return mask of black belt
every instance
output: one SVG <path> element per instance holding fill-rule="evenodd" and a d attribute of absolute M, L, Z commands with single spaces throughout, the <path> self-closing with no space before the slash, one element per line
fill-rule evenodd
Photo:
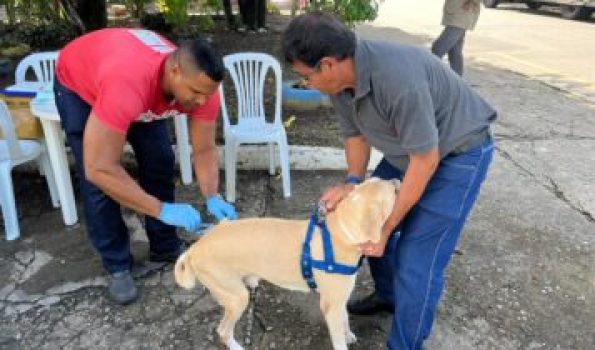
<path fill-rule="evenodd" d="M 466 140 L 463 144 L 456 147 L 448 154 L 450 155 L 458 155 L 469 151 L 475 148 L 492 139 L 490 128 L 486 128 L 480 132 L 471 136 L 470 138 Z"/>

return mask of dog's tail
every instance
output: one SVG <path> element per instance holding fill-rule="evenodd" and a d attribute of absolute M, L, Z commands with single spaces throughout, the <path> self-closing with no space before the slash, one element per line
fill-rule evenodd
<path fill-rule="evenodd" d="M 181 254 L 175 264 L 174 273 L 176 283 L 180 286 L 186 289 L 191 289 L 195 287 L 196 283 L 196 277 L 187 259 L 187 252 Z"/>

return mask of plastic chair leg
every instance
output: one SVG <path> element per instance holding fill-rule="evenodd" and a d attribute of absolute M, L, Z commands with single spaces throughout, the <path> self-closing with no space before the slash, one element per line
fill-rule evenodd
<path fill-rule="evenodd" d="M 275 156 L 276 158 L 275 149 L 275 145 L 273 142 L 269 142 L 268 144 L 269 152 L 269 175 L 273 176 L 274 174 L 275 176 L 275 169 L 276 161 Z"/>
<path fill-rule="evenodd" d="M 48 155 L 44 149 L 40 155 L 38 159 L 38 163 L 43 172 L 44 177 L 45 176 L 48 187 L 48 189 L 51 199 L 53 207 L 56 208 L 60 207 L 60 203 L 56 181 L 53 172 Z"/>
<path fill-rule="evenodd" d="M 236 168 L 236 154 L 237 148 L 234 140 L 226 140 L 225 149 L 225 168 L 226 190 L 226 197 L 227 201 L 231 202 L 235 202 L 236 196 L 235 190 Z"/>
<path fill-rule="evenodd" d="M 45 176 L 45 170 L 40 160 L 40 158 L 38 158 L 38 160 L 37 164 L 38 170 L 41 176 Z"/>
<path fill-rule="evenodd" d="M 20 235 L 13 187 L 11 173 L 12 168 L 8 162 L 0 164 L 0 204 L 2 211 L 7 240 L 16 240 Z"/>
<path fill-rule="evenodd" d="M 178 155 L 180 167 L 181 179 L 183 184 L 187 185 L 191 184 L 193 179 L 192 168 L 191 155 L 189 143 L 189 136 L 187 118 L 185 115 L 179 115 L 174 117 L 174 121 Z"/>
<path fill-rule="evenodd" d="M 286 139 L 284 139 L 279 142 L 280 162 L 282 177 L 284 198 L 287 198 L 291 196 L 291 183 L 290 179 L 289 156 L 289 148 Z"/>

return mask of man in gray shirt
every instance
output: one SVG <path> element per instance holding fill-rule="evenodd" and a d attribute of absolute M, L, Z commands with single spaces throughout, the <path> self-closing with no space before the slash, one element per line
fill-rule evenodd
<path fill-rule="evenodd" d="M 496 111 L 451 70 L 430 53 L 418 48 L 394 43 L 357 39 L 354 33 L 333 16 L 323 13 L 311 13 L 294 18 L 284 33 L 283 48 L 286 59 L 297 73 L 311 86 L 331 95 L 333 106 L 338 114 L 345 141 L 345 150 L 348 170 L 345 183 L 328 188 L 320 198 L 331 211 L 365 176 L 371 147 L 378 149 L 384 156 L 372 176 L 388 179 L 396 178 L 402 181 L 391 215 L 384 224 L 381 241 L 362 244 L 360 248 L 368 258 L 376 289 L 374 294 L 348 305 L 348 311 L 353 314 L 370 314 L 382 311 L 394 313 L 392 330 L 387 344 L 390 349 L 420 349 L 430 332 L 434 315 L 443 287 L 443 273 L 453 252 L 466 219 L 476 199 L 492 158 L 493 146 L 489 124 L 496 119 Z"/>

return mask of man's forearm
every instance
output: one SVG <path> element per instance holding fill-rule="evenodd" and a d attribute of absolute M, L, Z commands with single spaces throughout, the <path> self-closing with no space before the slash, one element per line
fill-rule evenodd
<path fill-rule="evenodd" d="M 120 164 L 107 167 L 92 167 L 86 170 L 87 174 L 88 180 L 99 188 L 107 195 L 118 203 L 139 213 L 153 217 L 158 219 L 161 209 L 161 201 L 145 192 L 130 176 Z"/>
<path fill-rule="evenodd" d="M 199 151 L 195 151 L 194 156 L 194 164 L 201 193 L 206 197 L 214 195 L 218 193 L 219 179 L 219 158 L 216 146 Z"/>
<path fill-rule="evenodd" d="M 158 218 L 161 210 L 161 202 L 156 198 L 145 192 L 130 176 L 121 165 L 120 159 L 126 136 L 115 132 L 100 121 L 92 112 L 87 122 L 83 139 L 83 159 L 86 179 L 95 185 L 111 198 L 122 205 L 143 214 Z"/>
<path fill-rule="evenodd" d="M 331 211 L 335 209 L 337 204 L 354 188 L 354 184 L 364 178 L 369 160 L 370 148 L 365 140 L 362 136 L 353 136 L 355 137 L 350 137 L 345 140 L 345 153 L 348 171 L 348 176 L 354 176 L 358 178 L 355 182 L 348 181 L 339 185 L 333 186 L 324 191 L 320 199 L 325 205 L 326 210 Z"/>
<path fill-rule="evenodd" d="M 370 156 L 370 147 L 363 136 L 353 136 L 355 137 L 350 137 L 345 140 L 345 155 L 348 168 L 347 170 L 348 174 L 358 176 L 363 179 L 366 173 L 367 168 Z"/>

